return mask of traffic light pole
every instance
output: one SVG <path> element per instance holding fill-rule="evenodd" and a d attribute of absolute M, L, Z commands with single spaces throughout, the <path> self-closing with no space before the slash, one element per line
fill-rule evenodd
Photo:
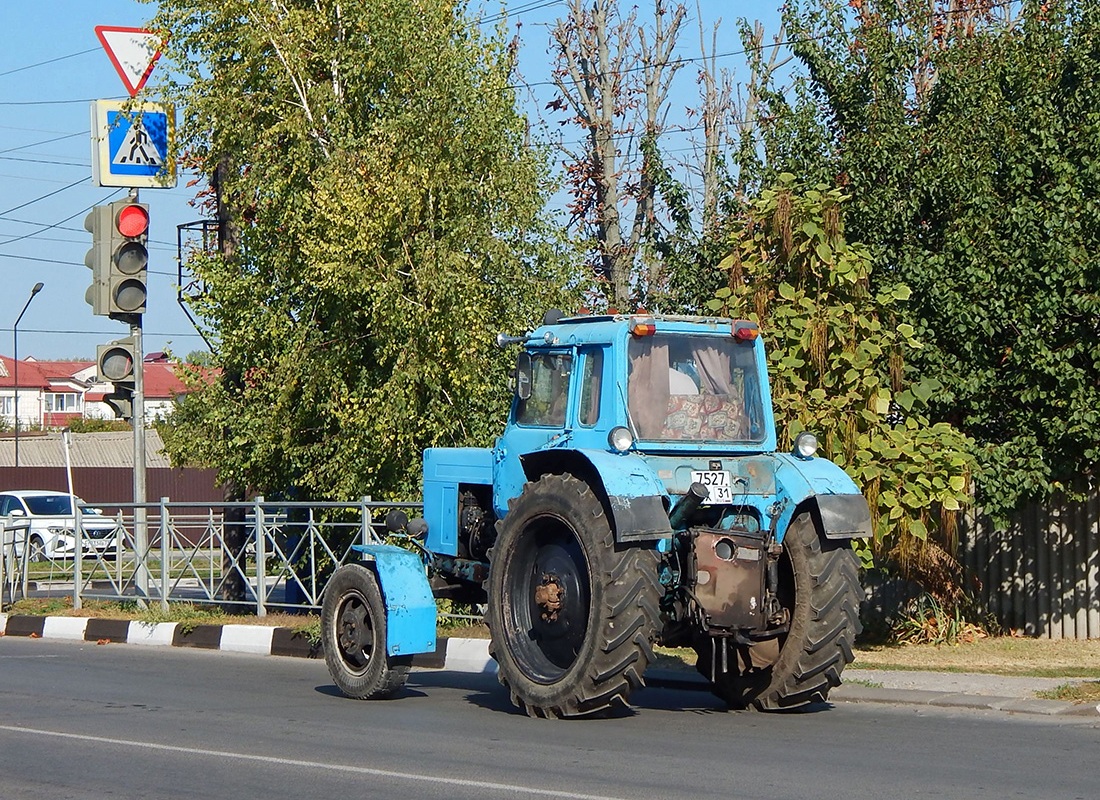
<path fill-rule="evenodd" d="M 142 331 L 142 318 L 139 314 L 131 323 L 130 330 L 134 345 L 134 385 L 131 422 L 133 429 L 134 463 L 133 490 L 135 509 L 135 548 L 139 554 L 138 569 L 135 577 L 136 587 L 139 597 L 145 598 L 149 597 L 148 544 L 148 528 L 146 508 L 147 488 L 144 401 L 144 357 Z"/>
<path fill-rule="evenodd" d="M 134 385 L 131 422 L 133 430 L 134 464 L 133 487 L 135 510 L 135 548 L 139 554 L 138 567 L 135 577 L 136 589 L 139 597 L 148 598 L 150 578 L 148 568 L 149 544 L 146 502 L 147 498 L 147 484 L 144 401 L 144 378 L 143 315 L 139 313 L 131 317 L 130 329 L 133 342 L 134 372 Z M 133 203 L 139 202 L 138 189 L 132 189 L 130 193 Z M 168 587 L 161 587 L 162 596 Z"/>

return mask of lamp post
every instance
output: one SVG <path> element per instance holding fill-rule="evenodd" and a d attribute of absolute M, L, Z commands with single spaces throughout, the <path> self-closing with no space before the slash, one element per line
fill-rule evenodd
<path fill-rule="evenodd" d="M 34 285 L 22 310 L 16 319 L 13 328 L 13 351 L 14 373 L 13 377 L 14 411 L 14 467 L 19 468 L 19 368 L 17 331 L 19 323 L 33 299 L 42 289 L 44 284 L 39 282 Z"/>

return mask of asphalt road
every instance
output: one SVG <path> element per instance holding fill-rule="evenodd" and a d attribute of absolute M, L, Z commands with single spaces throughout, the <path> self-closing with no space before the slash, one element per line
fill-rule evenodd
<path fill-rule="evenodd" d="M 416 672 L 401 699 L 364 704 L 338 696 L 321 662 L 173 648 L 153 648 L 0 637 L 0 796 L 6 800 L 81 798 L 451 798 L 800 798 L 1076 798 L 1094 800 L 1100 785 L 1095 758 L 1100 751 L 1100 723 L 1089 718 L 1047 718 L 982 711 L 839 704 L 787 716 L 728 712 L 703 692 L 650 689 L 638 694 L 636 711 L 605 720 L 535 721 L 514 711 L 495 679 L 471 674 Z"/>

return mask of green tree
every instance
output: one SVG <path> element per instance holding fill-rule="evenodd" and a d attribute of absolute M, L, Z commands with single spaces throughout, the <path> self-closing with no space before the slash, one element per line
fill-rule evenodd
<path fill-rule="evenodd" d="M 929 401 L 943 387 L 934 379 L 916 378 L 905 367 L 906 358 L 921 349 L 912 326 L 897 319 L 912 293 L 902 283 L 871 292 L 872 260 L 869 247 L 846 240 L 841 209 L 847 198 L 839 189 L 798 187 L 791 174 L 783 174 L 778 183 L 747 204 L 724 267 L 730 282 L 709 305 L 713 311 L 757 320 L 766 339 L 774 407 L 780 424 L 780 446 L 790 448 L 797 433 L 807 429 L 818 436 L 825 454 L 845 469 L 859 485 L 871 506 L 874 536 L 870 549 L 952 603 L 960 599 L 961 573 L 953 556 L 958 514 L 969 501 L 973 443 L 947 423 L 932 424 L 925 414 Z"/>
<path fill-rule="evenodd" d="M 539 154 L 526 145 L 526 128 L 510 84 L 514 53 L 498 36 L 484 36 L 459 5 L 445 0 L 395 0 L 354 3 L 295 0 L 266 4 L 236 0 L 161 0 L 153 25 L 164 33 L 176 80 L 167 88 L 183 110 L 178 145 L 187 163 L 217 189 L 225 245 L 219 253 L 196 254 L 190 263 L 208 290 L 195 307 L 217 349 L 212 362 L 222 378 L 209 384 L 205 368 L 190 371 L 198 390 L 182 403 L 163 436 L 175 461 L 213 465 L 225 481 L 278 496 L 309 498 L 413 495 L 423 446 L 486 444 L 499 429 L 509 400 L 506 356 L 491 347 L 497 330 L 519 331 L 537 321 L 543 309 L 562 302 L 566 260 L 544 210 L 547 177 Z"/>
<path fill-rule="evenodd" d="M 1100 457 L 1100 350 L 1096 345 L 1100 332 L 1100 161 L 1100 5 L 1083 1 L 996 3 L 980 0 L 941 2 L 854 0 L 850 2 L 790 3 L 783 18 L 796 52 L 809 74 L 795 101 L 775 91 L 769 99 L 760 136 L 763 181 L 786 169 L 814 181 L 838 182 L 852 198 L 847 216 L 852 237 L 870 246 L 878 266 L 870 281 L 877 290 L 900 281 L 911 287 L 913 296 L 901 311 L 926 347 L 912 355 L 910 364 L 943 386 L 931 399 L 930 417 L 954 423 L 981 444 L 980 498 L 987 511 L 1002 512 L 1096 472 Z"/>

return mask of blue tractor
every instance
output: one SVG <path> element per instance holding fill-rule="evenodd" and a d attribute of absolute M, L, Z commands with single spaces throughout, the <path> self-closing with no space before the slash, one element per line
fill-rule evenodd
<path fill-rule="evenodd" d="M 653 644 L 694 647 L 699 670 L 730 707 L 776 710 L 824 700 L 852 658 L 852 642 L 860 630 L 858 565 L 850 540 L 872 532 L 868 505 L 851 478 L 832 462 L 816 456 L 817 442 L 808 432 L 799 435 L 792 452 L 779 452 L 763 346 L 756 323 L 726 319 L 653 315 L 564 316 L 552 311 L 539 328 L 521 337 L 499 336 L 498 345 L 520 347 L 514 372 L 515 396 L 506 428 L 492 448 L 435 448 L 424 452 L 424 520 L 391 522 L 422 540 L 421 555 L 385 545 L 361 546 L 365 562 L 338 569 L 326 591 L 322 622 L 326 659 L 335 682 L 348 695 L 361 698 L 391 697 L 402 685 L 413 654 L 435 648 L 435 597 L 448 597 L 485 604 L 491 653 L 514 703 L 535 717 L 578 717 L 627 703 L 653 659 Z"/>

